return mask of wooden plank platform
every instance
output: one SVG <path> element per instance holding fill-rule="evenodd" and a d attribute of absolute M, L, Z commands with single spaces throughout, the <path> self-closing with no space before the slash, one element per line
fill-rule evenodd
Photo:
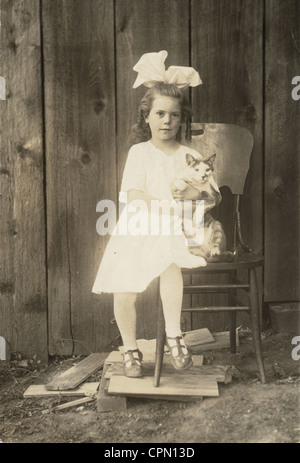
<path fill-rule="evenodd" d="M 105 364 L 98 393 L 97 406 L 98 411 L 123 410 L 127 408 L 127 398 L 134 397 L 149 399 L 188 401 L 200 400 L 209 396 L 215 397 L 219 396 L 218 381 L 227 384 L 232 380 L 231 370 L 229 366 L 217 365 L 203 365 L 203 355 L 193 354 L 193 365 L 190 369 L 182 371 L 175 370 L 171 364 L 169 352 L 165 352 L 164 356 L 161 379 L 159 388 L 153 386 L 155 362 L 155 340 L 142 340 L 140 347 L 143 351 L 144 378 L 129 378 L 125 376 L 122 355 L 122 349 L 110 353 L 105 360 Z M 212 348 L 226 347 L 229 341 L 229 332 L 212 334 L 207 330 L 200 332 L 208 342 L 196 347 L 200 349 L 204 346 L 204 351 L 207 345 Z M 197 343 L 198 333 L 192 333 Z"/>
<path fill-rule="evenodd" d="M 211 379 L 220 382 L 227 384 L 232 381 L 232 376 L 230 372 L 230 368 L 228 366 L 216 365 L 198 365 L 194 363 L 192 367 L 187 370 L 174 370 L 173 366 L 169 363 L 168 365 L 164 363 L 162 367 L 162 376 L 167 375 L 173 375 L 175 374 L 179 376 L 194 376 Z M 124 367 L 122 362 L 115 362 L 109 366 L 105 373 L 105 378 L 110 379 L 114 375 L 120 376 L 124 375 Z M 155 366 L 154 363 L 143 363 L 144 371 L 144 375 L 154 377 L 154 370 Z M 199 356 L 192 356 L 197 358 Z"/>
<path fill-rule="evenodd" d="M 54 378 L 46 385 L 46 389 L 51 390 L 57 390 L 61 391 L 75 388 L 89 377 L 98 370 L 103 367 L 105 360 L 107 356 L 107 353 L 92 353 L 87 357 L 76 365 L 65 372 L 59 375 Z"/>
<path fill-rule="evenodd" d="M 90 383 L 85 383 L 74 389 L 68 390 L 48 390 L 45 385 L 33 385 L 29 386 L 24 393 L 23 397 L 29 397 L 52 396 L 88 396 L 96 394 L 99 386 L 99 382 L 88 382 Z"/>
<path fill-rule="evenodd" d="M 108 389 L 111 377 L 115 373 L 124 374 L 122 357 L 122 353 L 119 349 L 118 351 L 112 351 L 106 358 L 97 398 L 97 411 L 102 412 L 117 410 L 125 410 L 127 407 L 127 401 L 126 396 L 108 394 Z M 143 347 L 143 364 L 147 370 L 151 369 L 154 373 L 155 355 L 152 351 L 154 347 L 154 343 L 150 342 L 151 343 L 141 343 L 140 347 Z M 138 394 L 138 397 L 152 399 L 188 401 L 202 399 L 197 395 L 196 397 L 190 396 L 165 395 L 161 390 L 160 393 L 155 395 L 143 394 Z M 171 367 L 170 356 L 165 353 L 164 360 L 164 370 L 169 367 L 174 371 L 173 367 Z M 203 363 L 203 355 L 195 355 L 193 357 L 195 365 L 201 366 Z M 151 380 L 153 381 L 153 372 L 152 376 Z"/>
<path fill-rule="evenodd" d="M 218 385 L 215 380 L 205 377 L 199 377 L 195 375 L 188 375 L 187 370 L 185 375 L 179 375 L 176 373 L 161 376 L 160 385 L 159 387 L 153 387 L 153 377 L 149 376 L 145 376 L 141 378 L 129 378 L 125 376 L 113 375 L 110 379 L 108 389 L 108 394 L 130 396 L 149 395 L 153 397 L 163 395 L 171 398 L 173 396 L 178 397 L 180 396 L 194 398 L 207 396 L 211 396 L 215 397 L 219 395 Z"/>

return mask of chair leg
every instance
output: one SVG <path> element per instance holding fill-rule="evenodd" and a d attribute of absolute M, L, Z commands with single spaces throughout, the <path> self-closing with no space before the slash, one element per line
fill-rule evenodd
<path fill-rule="evenodd" d="M 230 315 L 230 352 L 235 354 L 236 352 L 236 312 L 231 312 Z M 228 301 L 230 306 L 235 306 L 236 304 L 236 290 L 231 289 L 228 294 L 229 298 Z M 236 278 L 236 271 L 234 271 L 229 273 L 229 283 L 234 283 L 234 282 Z"/>
<path fill-rule="evenodd" d="M 230 352 L 235 354 L 236 352 L 236 312 L 231 312 L 230 315 Z"/>
<path fill-rule="evenodd" d="M 165 322 L 161 300 L 158 304 L 157 317 L 157 328 L 156 351 L 155 361 L 154 382 L 154 387 L 159 387 L 162 367 L 163 363 L 163 359 L 165 342 L 166 335 L 165 334 Z"/>
<path fill-rule="evenodd" d="M 249 271 L 250 295 L 250 306 L 252 326 L 254 347 L 258 368 L 260 373 L 261 381 L 263 384 L 267 382 L 266 381 L 264 366 L 262 350 L 261 338 L 260 317 L 259 303 L 258 290 L 257 280 L 255 268 L 251 268 Z"/>

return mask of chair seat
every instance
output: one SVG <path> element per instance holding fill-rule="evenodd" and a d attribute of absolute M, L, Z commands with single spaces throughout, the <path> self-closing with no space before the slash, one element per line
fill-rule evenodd
<path fill-rule="evenodd" d="M 234 256 L 234 260 L 231 262 L 208 262 L 206 267 L 202 267 L 190 269 L 182 269 L 182 274 L 198 273 L 209 272 L 222 271 L 233 270 L 246 269 L 258 267 L 262 265 L 264 261 L 264 257 L 262 255 L 254 253 L 248 253 L 244 252 L 246 253 L 241 253 Z"/>

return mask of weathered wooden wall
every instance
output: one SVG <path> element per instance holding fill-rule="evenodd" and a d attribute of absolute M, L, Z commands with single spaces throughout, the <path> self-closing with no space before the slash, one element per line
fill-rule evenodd
<path fill-rule="evenodd" d="M 94 297 L 91 291 L 96 271 L 107 242 L 107 237 L 99 237 L 96 232 L 96 204 L 102 199 L 117 200 L 116 149 L 114 29 L 114 4 L 110 1 L 89 0 L 89 1 L 42 1 L 45 108 L 45 137 L 47 201 L 47 236 L 49 327 L 49 353 L 89 352 L 81 343 L 86 343 L 88 349 L 94 350 L 105 347 L 112 338 L 109 329 L 112 316 L 112 296 Z"/>
<path fill-rule="evenodd" d="M 248 128 L 254 137 L 255 143 L 251 159 L 251 164 L 245 187 L 241 212 L 243 216 L 243 233 L 246 241 L 258 250 L 262 251 L 262 190 L 263 186 L 262 163 L 263 157 L 262 134 L 263 102 L 263 27 L 264 17 L 263 10 L 264 6 L 262 0 L 228 0 L 224 2 L 216 0 L 206 0 L 202 1 L 192 0 L 191 5 L 191 61 L 194 67 L 199 71 L 204 84 L 196 91 L 192 91 L 192 101 L 194 121 L 217 122 L 235 124 Z M 206 326 L 217 331 L 228 329 L 229 323 L 228 313 L 221 313 L 209 315 L 197 314 L 193 316 L 193 326 Z M 194 296 L 191 301 L 195 305 L 227 305 L 225 296 L 206 294 L 199 296 Z M 214 283 L 220 281 L 220 275 L 215 277 L 209 276 L 193 276 L 194 283 L 210 281 L 214 278 Z M 226 190 L 223 194 L 225 200 Z M 222 220 L 226 220 L 225 215 Z"/>
<path fill-rule="evenodd" d="M 1 120 L 0 208 L 1 212 L 0 283 L 0 335 L 5 336 L 13 350 L 32 355 L 83 353 L 104 349 L 119 332 L 113 324 L 112 295 L 92 295 L 91 289 L 108 237 L 100 237 L 96 231 L 96 204 L 103 199 L 117 200 L 128 148 L 127 139 L 143 89 L 131 89 L 136 75 L 132 68 L 142 54 L 151 51 L 168 50 L 167 64 L 191 65 L 198 69 L 204 84 L 190 92 L 195 121 L 235 123 L 247 127 L 253 134 L 255 143 L 242 206 L 246 240 L 260 250 L 265 249 L 265 301 L 299 300 L 298 268 L 299 144 L 298 128 L 299 102 L 291 98 L 291 80 L 299 71 L 299 2 L 295 0 L 49 0 L 1 0 L 1 74 L 6 78 L 7 98 L 0 102 Z M 158 282 L 154 281 L 138 301 L 138 334 L 141 338 L 154 336 Z"/>
<path fill-rule="evenodd" d="M 262 250 L 262 190 L 263 186 L 262 177 L 263 149 L 262 143 L 263 119 L 263 51 L 264 4 L 261 0 L 228 0 L 224 1 L 212 0 L 197 1 L 192 0 L 191 27 L 192 36 L 191 45 L 191 63 L 199 69 L 204 83 L 198 90 L 192 93 L 194 118 L 196 121 L 223 122 L 235 124 L 248 128 L 251 132 L 255 140 L 249 173 L 246 183 L 242 208 L 242 212 L 247 211 L 243 216 L 244 230 L 246 241 L 250 241 L 256 249 Z"/>
<path fill-rule="evenodd" d="M 29 356 L 37 355 L 44 360 L 47 358 L 47 308 L 46 282 L 46 248 L 44 166 L 43 95 L 41 67 L 40 6 L 38 0 L 31 0 L 29 5 L 25 0 L 1 0 L 1 75 L 6 79 L 6 99 L 0 102 L 1 117 L 0 200 L 0 332 L 6 339 L 11 350 L 25 353 Z"/>
<path fill-rule="evenodd" d="M 296 0 L 282 1 L 271 0 L 266 2 L 265 69 L 265 188 L 264 196 L 265 214 L 265 256 L 266 260 L 265 275 L 265 301 L 299 301 L 300 297 L 299 252 L 300 239 L 299 232 L 299 214 L 300 200 L 299 193 L 300 173 L 299 169 L 300 147 L 299 129 L 300 113 L 300 101 L 292 98 L 292 80 L 294 76 L 300 75 L 300 2 Z"/>

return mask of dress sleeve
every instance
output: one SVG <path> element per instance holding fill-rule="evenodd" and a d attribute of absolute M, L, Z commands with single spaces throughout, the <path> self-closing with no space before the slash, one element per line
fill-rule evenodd
<path fill-rule="evenodd" d="M 145 168 L 143 160 L 144 159 L 143 154 L 139 148 L 138 149 L 136 144 L 130 148 L 124 170 L 123 175 L 121 186 L 120 197 L 120 202 L 128 202 L 125 200 L 127 191 L 133 189 L 143 191 L 145 190 Z"/>

